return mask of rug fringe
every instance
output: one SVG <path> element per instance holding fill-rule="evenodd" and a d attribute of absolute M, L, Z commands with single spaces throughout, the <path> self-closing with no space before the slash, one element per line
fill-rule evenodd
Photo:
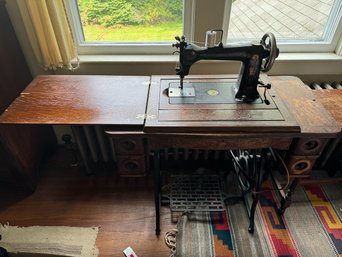
<path fill-rule="evenodd" d="M 165 233 L 164 239 L 165 243 L 170 250 L 171 252 L 170 257 L 175 257 L 176 251 L 176 238 L 178 231 L 178 229 L 171 229 Z"/>

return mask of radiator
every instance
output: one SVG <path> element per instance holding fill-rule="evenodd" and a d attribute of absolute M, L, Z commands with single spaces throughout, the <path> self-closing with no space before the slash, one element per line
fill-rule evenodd
<path fill-rule="evenodd" d="M 116 156 L 114 146 L 112 141 L 105 133 L 102 126 L 72 126 L 72 130 L 75 140 L 78 149 L 80 154 L 87 173 L 90 174 L 92 173 L 91 164 L 102 162 L 107 163 L 116 161 Z"/>
<path fill-rule="evenodd" d="M 214 161 L 223 160 L 228 160 L 229 158 L 229 151 L 221 150 L 201 150 L 195 149 L 173 148 L 164 148 L 163 150 L 162 148 L 160 155 L 162 159 L 166 161 L 171 160 L 205 160 L 203 161 L 212 160 L 216 160 Z"/>
<path fill-rule="evenodd" d="M 341 90 L 342 88 L 342 82 L 325 83 L 321 83 L 319 84 L 315 82 L 313 82 L 308 85 L 311 89 L 316 90 L 333 89 L 337 89 Z"/>

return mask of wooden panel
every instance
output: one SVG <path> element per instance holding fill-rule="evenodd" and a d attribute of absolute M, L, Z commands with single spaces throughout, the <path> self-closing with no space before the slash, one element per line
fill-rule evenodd
<path fill-rule="evenodd" d="M 10 104 L 31 81 L 32 77 L 29 70 L 18 42 L 6 10 L 5 1 L 0 1 L 0 47 L 0 73 L 1 77 L 0 90 L 0 115 Z"/>
<path fill-rule="evenodd" d="M 212 133 L 223 132 L 232 133 L 236 132 L 241 133 L 300 133 L 300 129 L 297 123 L 280 98 L 272 88 L 267 92 L 271 105 L 250 103 L 212 104 L 170 104 L 165 91 L 168 85 L 178 77 L 174 76 L 152 76 L 145 126 L 144 131 L 149 133 L 168 132 L 195 132 Z M 231 75 L 224 76 L 187 76 L 188 81 L 193 82 L 201 80 L 205 82 L 221 82 L 233 79 Z M 263 79 L 268 79 L 265 75 Z"/>
<path fill-rule="evenodd" d="M 285 161 L 288 171 L 289 169 L 290 175 L 310 175 L 313 167 L 318 157 L 319 156 L 305 156 L 289 155 Z"/>
<path fill-rule="evenodd" d="M 194 149 L 220 150 L 235 149 L 251 149 L 266 148 L 271 147 L 276 149 L 287 150 L 291 143 L 291 138 L 254 137 L 250 137 L 247 135 L 238 137 L 238 135 L 229 137 L 223 135 L 219 136 L 201 135 L 189 134 L 185 135 L 167 134 L 165 135 L 156 135 L 150 136 L 149 141 L 149 149 L 154 150 L 169 147 L 174 147 Z"/>
<path fill-rule="evenodd" d="M 55 136 L 51 127 L 38 125 L 31 126 L 23 125 L 0 125 L 0 141 L 7 152 L 7 156 L 10 167 L 12 180 L 11 183 L 19 188 L 31 191 L 35 189 L 39 176 L 39 167 L 41 159 L 46 152 L 49 146 L 53 146 L 55 143 Z"/>
<path fill-rule="evenodd" d="M 144 145 L 143 138 L 140 136 L 123 136 L 119 135 L 121 136 L 112 136 L 113 138 L 114 147 L 116 154 L 123 155 L 129 155 L 144 154 Z"/>
<path fill-rule="evenodd" d="M 248 123 L 255 124 L 255 121 L 263 121 L 267 122 L 272 121 L 283 121 L 282 115 L 276 110 L 269 110 L 266 112 L 263 110 L 213 110 L 204 109 L 200 110 L 182 110 L 182 115 L 179 115 L 179 111 L 171 110 L 159 110 L 159 121 L 200 121 L 204 123 L 207 121 L 232 121 L 243 120 Z"/>
<path fill-rule="evenodd" d="M 146 175 L 146 167 L 145 162 L 146 164 L 146 159 L 145 155 L 118 155 L 117 157 L 118 161 L 117 162 L 118 168 L 118 172 L 120 176 L 129 177 L 141 177 Z"/>
<path fill-rule="evenodd" d="M 91 124 L 132 125 L 143 125 L 149 85 L 149 77 L 136 77 L 132 76 L 128 77 L 118 76 L 55 75 L 37 77 L 11 105 L 7 110 L 0 118 L 0 123 L 13 124 Z"/>
<path fill-rule="evenodd" d="M 302 135 L 314 135 L 322 137 L 334 137 L 341 129 L 330 114 L 315 97 L 312 92 L 312 90 L 305 86 L 301 80 L 295 77 L 287 76 L 280 76 L 278 77 L 271 77 L 272 85 L 278 93 L 301 127 L 301 131 Z"/>
<path fill-rule="evenodd" d="M 316 98 L 334 118 L 337 122 L 339 125 L 341 129 L 342 127 L 342 90 L 313 90 L 313 93 Z"/>
<path fill-rule="evenodd" d="M 46 150 L 45 146 L 53 144 L 55 139 L 51 126 L 8 126 L 2 125 L 0 128 L 0 181 L 5 185 L 4 181 L 14 187 L 31 191 L 35 189 L 38 176 L 38 167 L 43 155 Z M 0 0 L 0 74 L 1 78 L 0 87 L 0 115 L 20 93 L 31 82 L 32 78 L 14 31 L 6 10 L 5 1 Z"/>
<path fill-rule="evenodd" d="M 302 137 L 295 140 L 291 147 L 291 153 L 295 155 L 320 155 L 325 146 L 327 142 L 327 139 L 321 138 Z"/>

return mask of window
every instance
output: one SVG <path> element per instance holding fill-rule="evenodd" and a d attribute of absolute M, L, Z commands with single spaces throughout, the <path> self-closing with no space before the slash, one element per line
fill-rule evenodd
<path fill-rule="evenodd" d="M 168 54 L 173 52 L 171 45 L 176 35 L 185 35 L 188 40 L 200 44 L 204 41 L 206 30 L 224 28 L 223 43 L 259 40 L 265 32 L 273 32 L 276 36 L 279 47 L 282 52 L 333 52 L 340 38 L 342 30 L 342 0 L 218 0 L 212 1 L 202 0 L 72 0 L 69 3 L 71 19 L 74 26 L 80 54 L 106 54 L 110 53 L 131 54 Z"/>
<path fill-rule="evenodd" d="M 244 0 L 234 0 L 231 6 L 231 9 L 227 39 L 230 42 L 239 41 L 249 39 L 260 39 L 265 32 L 269 31 L 274 33 L 282 50 L 293 51 L 333 51 L 341 33 L 341 18 L 342 0 Z"/>
<path fill-rule="evenodd" d="M 185 19 L 187 25 L 192 24 L 185 18 L 183 20 L 183 11 L 189 9 L 191 1 L 175 0 L 74 0 L 69 2 L 70 13 L 75 30 L 80 52 L 101 53 L 158 53 L 163 52 L 166 47 L 170 49 L 175 36 L 180 35 L 189 30 L 185 25 Z M 95 48 L 95 50 L 90 49 Z"/>
<path fill-rule="evenodd" d="M 104 42 L 108 41 L 117 42 L 134 42 L 138 41 L 157 42 L 168 41 L 175 35 L 181 35 L 182 31 L 183 5 L 183 0 L 172 0 L 168 1 L 160 0 L 145 0 L 141 1 L 133 0 L 109 0 L 105 1 L 91 0 L 78 0 L 78 6 L 83 27 L 84 38 L 85 42 Z"/>

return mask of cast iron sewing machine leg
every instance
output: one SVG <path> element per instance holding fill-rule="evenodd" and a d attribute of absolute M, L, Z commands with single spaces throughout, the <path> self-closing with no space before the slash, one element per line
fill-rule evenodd
<path fill-rule="evenodd" d="M 161 189 L 161 185 L 160 162 L 160 155 L 159 151 L 155 151 L 153 152 L 154 164 L 154 194 L 155 202 L 156 222 L 156 226 L 155 230 L 157 236 L 158 235 L 160 234 L 160 216 L 161 195 L 160 193 Z"/>
<path fill-rule="evenodd" d="M 262 187 L 263 177 L 263 167 L 265 159 L 266 154 L 264 150 L 261 150 L 261 152 L 257 153 L 257 150 L 251 150 L 251 152 L 247 151 L 238 151 L 236 156 L 232 151 L 233 162 L 235 163 L 235 170 L 246 209 L 247 215 L 249 219 L 249 224 L 248 231 L 252 234 L 254 231 L 254 218 L 257 205 L 259 201 L 259 197 L 260 191 Z M 249 204 L 248 197 L 251 192 L 253 201 L 251 205 Z"/>
<path fill-rule="evenodd" d="M 259 193 L 262 187 L 263 177 L 263 171 L 261 167 L 260 167 L 261 165 L 260 164 L 255 175 L 256 177 L 256 183 L 255 192 L 252 193 L 253 200 L 250 212 L 249 221 L 250 223 L 248 229 L 249 232 L 252 233 L 254 232 L 254 218 L 257 204 L 258 204 L 260 196 L 260 193 Z"/>
<path fill-rule="evenodd" d="M 292 195 L 294 191 L 299 183 L 299 178 L 294 178 L 291 183 L 288 192 L 284 195 L 286 196 L 282 196 L 280 193 L 281 198 L 281 202 L 280 207 L 278 211 L 280 215 L 283 215 L 285 211 L 291 204 L 292 199 Z M 272 178 L 274 182 L 274 178 L 272 176 Z"/>

